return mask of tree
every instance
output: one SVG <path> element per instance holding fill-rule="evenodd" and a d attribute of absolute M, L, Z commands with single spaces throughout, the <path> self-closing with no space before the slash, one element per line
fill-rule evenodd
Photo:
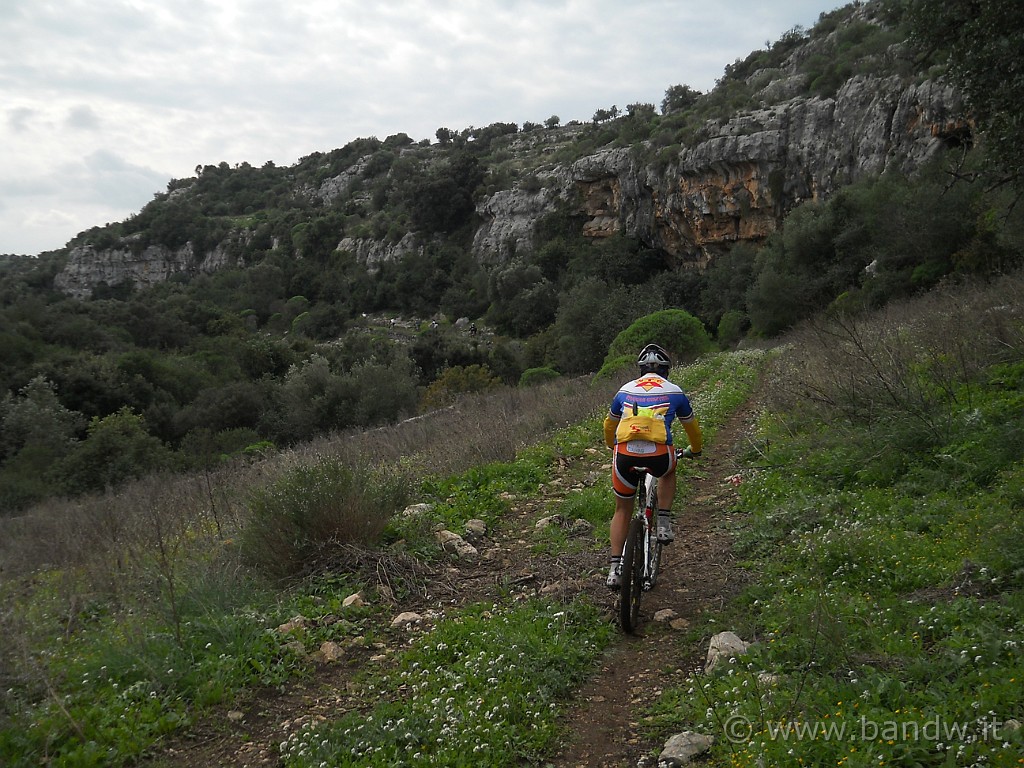
<path fill-rule="evenodd" d="M 695 90 L 686 85 L 673 85 L 666 90 L 664 98 L 661 104 L 661 109 L 663 114 L 692 107 L 703 94 L 699 91 Z"/>
<path fill-rule="evenodd" d="M 702 322 L 685 311 L 677 309 L 668 309 L 652 313 L 638 319 L 616 336 L 610 346 L 602 372 L 621 366 L 623 362 L 632 363 L 640 350 L 648 344 L 655 343 L 663 347 L 677 365 L 694 359 L 713 348 Z"/>
<path fill-rule="evenodd" d="M 554 332 L 556 339 L 553 360 L 545 361 L 563 373 L 582 373 L 595 371 L 599 368 L 609 345 L 619 332 L 637 318 L 660 306 L 660 298 L 641 286 L 629 287 L 613 284 L 597 278 L 585 278 L 560 297 Z"/>
<path fill-rule="evenodd" d="M 634 103 L 627 105 L 626 112 L 628 117 L 648 121 L 652 119 L 655 115 L 656 110 L 654 105 L 649 103 Z"/>
<path fill-rule="evenodd" d="M 68 451 L 84 421 L 82 414 L 66 409 L 57 397 L 54 385 L 44 377 L 38 375 L 20 390 L 17 399 L 7 395 L 0 403 L 0 460 L 6 455 L 13 455 L 28 445 L 36 445 L 44 447 L 55 457 L 63 456 Z"/>
<path fill-rule="evenodd" d="M 950 77 L 963 90 L 993 157 L 1000 163 L 1004 171 L 1019 184 L 1024 180 L 1024 114 L 1019 107 L 1024 101 L 1024 4 L 1017 0 L 975 0 L 971 2 L 942 0 L 911 0 L 908 16 L 913 39 L 919 43 L 927 55 L 937 53 L 947 56 Z"/>
<path fill-rule="evenodd" d="M 501 386 L 501 380 L 492 373 L 486 365 L 475 364 L 464 367 L 458 366 L 447 368 L 425 391 L 421 405 L 421 411 L 429 411 L 452 403 L 462 394 L 488 391 L 496 389 Z"/>
<path fill-rule="evenodd" d="M 76 445 L 74 449 L 55 469 L 65 492 L 76 494 L 114 487 L 129 479 L 174 466 L 173 454 L 160 440 L 148 434 L 143 418 L 126 407 L 104 418 L 94 417 L 89 424 L 87 438 Z"/>
<path fill-rule="evenodd" d="M 556 115 L 552 115 L 544 121 L 544 125 L 549 129 L 557 127 L 560 125 L 561 121 L 560 117 Z"/>

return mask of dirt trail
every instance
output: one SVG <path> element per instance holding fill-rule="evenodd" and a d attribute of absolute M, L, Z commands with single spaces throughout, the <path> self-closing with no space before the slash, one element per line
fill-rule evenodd
<path fill-rule="evenodd" d="M 663 574 L 656 589 L 645 595 L 641 610 L 642 626 L 634 636 L 621 636 L 606 653 L 598 672 L 585 684 L 566 715 L 568 742 L 546 765 L 555 768 L 635 766 L 639 758 L 662 745 L 642 741 L 635 713 L 660 689 L 682 683 L 691 670 L 702 663 L 706 646 L 685 648 L 678 641 L 679 629 L 652 619 L 658 610 L 672 609 L 685 626 L 696 621 L 705 609 L 717 607 L 741 587 L 740 574 L 733 562 L 725 525 L 737 494 L 729 478 L 741 470 L 736 457 L 751 429 L 752 407 L 740 408 L 716 433 L 713 445 L 698 462 L 687 503 L 677 506 L 675 543 L 663 551 Z M 520 502 L 500 531 L 482 547 L 483 559 L 473 566 L 440 568 L 432 577 L 428 597 L 394 606 L 394 611 L 442 609 L 493 598 L 502 590 L 569 596 L 583 592 L 598 604 L 607 605 L 609 621 L 614 620 L 615 597 L 604 587 L 606 554 L 537 555 L 532 550 L 536 519 L 552 512 L 568 477 L 588 476 L 591 482 L 609 483 L 606 453 L 592 450 L 583 461 L 559 467 L 541 498 Z M 211 714 L 144 763 L 151 768 L 200 768 L 216 766 L 243 768 L 280 765 L 278 745 L 301 725 L 320 718 L 333 719 L 350 710 L 367 706 L 354 682 L 363 663 L 378 663 L 395 648 L 347 649 L 344 663 L 319 665 L 312 679 L 294 685 L 285 690 L 253 693 L 230 710 Z"/>
<path fill-rule="evenodd" d="M 656 588 L 644 596 L 641 609 L 642 626 L 634 636 L 624 636 L 605 657 L 599 673 L 583 687 L 568 724 L 572 738 L 549 764 L 555 768 L 600 768 L 634 766 L 643 755 L 659 750 L 662 744 L 642 741 L 637 714 L 662 688 L 681 685 L 692 670 L 703 665 L 707 642 L 697 647 L 681 647 L 670 624 L 651 620 L 658 611 L 671 608 L 686 629 L 708 608 L 718 608 L 742 587 L 742 577 L 733 560 L 728 534 L 724 528 L 738 495 L 730 479 L 742 470 L 736 457 L 751 430 L 752 408 L 742 408 L 716 433 L 714 445 L 700 461 L 686 504 L 677 504 L 675 543 L 663 550 L 663 573 Z"/>

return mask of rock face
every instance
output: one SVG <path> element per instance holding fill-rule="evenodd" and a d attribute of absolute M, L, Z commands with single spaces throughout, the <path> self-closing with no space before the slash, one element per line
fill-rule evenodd
<path fill-rule="evenodd" d="M 718 251 L 737 241 L 761 241 L 774 230 L 785 213 L 804 200 L 824 201 L 842 187 L 864 177 L 890 171 L 910 175 L 949 144 L 955 142 L 966 125 L 960 98 L 952 88 L 932 82 L 903 86 L 897 76 L 884 79 L 857 77 L 847 82 L 832 99 L 801 97 L 706 127 L 713 134 L 693 146 L 683 148 L 663 172 L 641 162 L 632 148 L 612 149 L 579 160 L 565 173 L 552 173 L 549 178 L 562 184 L 531 194 L 515 191 L 495 193 L 477 208 L 484 221 L 474 243 L 477 259 L 484 263 L 506 260 L 511 254 L 531 251 L 533 227 L 557 199 L 578 200 L 579 212 L 586 218 L 581 233 L 590 238 L 608 237 L 621 232 L 687 262 L 703 265 Z"/>
<path fill-rule="evenodd" d="M 596 240 L 621 233 L 672 256 L 678 264 L 702 267 L 737 241 L 760 242 L 775 230 L 786 213 L 805 200 L 824 201 L 845 185 L 885 171 L 909 175 L 947 147 L 969 140 L 971 128 L 958 92 L 935 80 L 919 82 L 894 75 L 852 77 L 829 98 L 807 96 L 806 76 L 799 74 L 799 63 L 815 51 L 798 47 L 778 69 L 753 73 L 746 84 L 765 83 L 753 98 L 760 107 L 706 123 L 696 138 L 672 152 L 644 145 L 601 150 L 571 162 L 553 162 L 560 144 L 569 147 L 584 129 L 574 126 L 515 134 L 504 151 L 518 158 L 530 157 L 525 175 L 514 188 L 496 191 L 479 201 L 471 254 L 484 266 L 500 265 L 534 251 L 537 222 L 558 208 L 581 222 L 581 235 Z M 57 278 L 57 287 L 72 295 L 86 298 L 99 283 L 149 285 L 179 273 L 195 274 L 228 265 L 239 241 L 252 235 L 238 230 L 210 253 L 194 253 L 191 244 L 174 251 L 162 247 L 132 248 L 130 243 L 103 251 L 84 246 L 70 250 L 67 267 Z M 382 264 L 418 252 L 428 244 L 412 232 L 397 243 L 348 237 L 339 232 L 338 248 L 351 253 L 372 273 Z M 369 162 L 367 155 L 337 175 L 301 190 L 313 202 L 338 205 L 357 185 Z M 900 55 L 898 44 L 884 55 L 893 60 Z M 855 19 L 873 23 L 865 8 Z"/>
<path fill-rule="evenodd" d="M 378 265 L 384 262 L 399 259 L 406 255 L 417 251 L 419 247 L 415 236 L 409 232 L 398 243 L 388 243 L 365 238 L 344 238 L 338 243 L 337 250 L 350 252 L 372 272 L 376 271 Z"/>
<path fill-rule="evenodd" d="M 122 248 L 96 249 L 90 245 L 76 247 L 70 250 L 66 266 L 55 278 L 55 287 L 74 298 L 88 298 L 96 287 L 102 284 L 113 286 L 129 282 L 136 287 L 145 287 L 165 281 L 174 275 L 183 273 L 190 275 L 213 272 L 235 261 L 227 252 L 232 243 L 230 238 L 197 260 L 191 242 L 176 250 L 161 246 L 148 246 L 137 252 L 128 241 Z M 235 238 L 246 237 L 241 233 L 236 233 Z"/>

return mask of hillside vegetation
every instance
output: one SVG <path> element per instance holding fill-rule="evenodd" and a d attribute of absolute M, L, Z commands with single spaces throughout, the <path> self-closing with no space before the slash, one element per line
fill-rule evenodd
<path fill-rule="evenodd" d="M 841 82 L 884 74 L 905 82 L 944 76 L 976 88 L 991 69 L 972 69 L 955 31 L 973 29 L 927 3 L 877 2 L 841 8 L 728 66 L 714 89 L 704 95 L 682 85 L 669 86 L 660 108 L 642 103 L 599 110 L 587 124 L 502 124 L 461 130 L 439 129 L 436 143 L 414 141 L 405 135 L 359 139 L 332 151 L 312 154 L 290 168 L 211 165 L 174 182 L 130 220 L 84 231 L 65 249 L 33 259 L 4 257 L 0 270 L 0 516 L 20 512 L 49 497 L 96 493 L 152 471 L 213 470 L 228 457 L 293 446 L 330 432 L 386 424 L 449 403 L 455 395 L 598 371 L 614 337 L 637 318 L 661 309 L 682 309 L 698 319 L 722 348 L 783 333 L 793 324 L 832 305 L 854 312 L 930 289 L 944 279 L 997 274 L 1020 262 L 1024 239 L 1010 142 L 976 131 L 914 177 L 865 178 L 820 203 L 806 202 L 793 211 L 764 242 L 737 242 L 700 270 L 628 236 L 586 239 L 573 206 L 552 205 L 533 232 L 535 251 L 498 264 L 482 264 L 470 255 L 478 202 L 499 190 L 542 188 L 550 168 L 606 149 L 623 147 L 655 169 L 732 116 L 768 106 L 769 84 L 800 85 L 802 98 L 831 98 Z M 148 245 L 175 248 L 187 242 L 197 256 L 216 250 L 237 265 L 189 278 L 185 272 L 145 290 L 130 284 L 97 285 L 88 300 L 72 299 L 54 289 L 54 279 L 75 246 L 120 247 L 140 254 Z M 424 248 L 372 263 L 356 257 L 353 243 L 398 244 L 411 232 L 424 240 Z M 984 23 L 1011 31 L 1017 4 L 996 3 Z M 1006 133 L 1011 127 L 997 121 L 999 101 L 979 105 L 978 123 Z M 1005 108 L 1017 110 L 1013 93 L 1000 90 Z M 387 398 L 377 395 L 381 381 L 389 382 Z"/>
<path fill-rule="evenodd" d="M 11 765 L 123 765 L 255 686 L 286 686 L 315 669 L 315 649 L 327 640 L 341 645 L 360 674 L 336 722 L 309 723 L 279 748 L 287 765 L 389 765 L 396 757 L 426 764 L 472 754 L 472 765 L 541 764 L 561 743 L 560 715 L 613 636 L 599 604 L 581 593 L 530 599 L 513 588 L 461 606 L 438 600 L 448 557 L 432 534 L 437 525 L 460 531 L 471 517 L 483 519 L 497 536 L 514 507 L 537 495 L 547 477 L 601 446 L 600 419 L 612 390 L 580 382 L 532 391 L 520 402 L 484 397 L 471 405 L 487 422 L 477 430 L 443 414 L 381 432 L 349 436 L 212 476 L 144 481 L 92 505 L 77 505 L 11 530 L 4 585 L 3 718 L 0 749 Z M 700 655 L 710 635 L 729 627 L 755 643 L 748 654 L 661 695 L 646 714 L 652 746 L 679 729 L 714 734 L 716 763 L 755 766 L 763 761 L 844 764 L 1011 765 L 1021 753 L 1021 608 L 1024 568 L 1021 483 L 1024 322 L 1019 313 L 1024 282 L 1019 274 L 981 287 L 943 291 L 856 320 L 844 314 L 805 325 L 772 352 L 714 353 L 672 373 L 693 395 L 714 452 L 735 449 L 715 442 L 717 427 L 758 388 L 762 412 L 759 431 L 736 458 L 741 501 L 729 532 L 749 574 L 746 591 L 722 610 L 712 609 L 677 641 L 680 659 Z M 594 523 L 586 539 L 537 533 L 535 545 L 596 575 L 604 568 L 610 500 L 602 473 L 565 494 L 554 511 Z M 366 663 L 372 649 L 394 643 L 388 605 L 434 605 L 433 627 L 383 665 Z M 409 500 L 434 502 L 421 516 L 392 516 Z M 791 730 L 849 727 L 852 740 Z M 272 630 L 299 615 L 306 618 L 292 634 Z M 344 608 L 343 599 L 358 591 L 367 603 Z"/>
<path fill-rule="evenodd" d="M 494 272 L 467 259 L 473 197 L 486 185 L 535 184 L 504 140 L 562 130 L 559 153 L 585 153 L 620 142 L 648 153 L 689 139 L 705 121 L 747 106 L 756 82 L 815 41 L 830 40 L 831 57 L 795 56 L 817 96 L 887 58 L 879 54 L 913 33 L 908 78 L 921 67 L 944 68 L 970 91 L 990 82 L 965 54 L 967 43 L 1019 43 L 1023 5 L 1007 0 L 967 7 L 918 0 L 876 4 L 887 25 L 849 26 L 853 5 L 734 63 L 709 95 L 671 86 L 662 107 L 596 115 L 591 125 L 439 131 L 440 153 L 402 137 L 367 139 L 287 169 L 209 167 L 174 183 L 135 219 L 81 235 L 169 243 L 219 236 L 243 220 L 255 224 L 246 266 L 151 287 L 105 286 L 87 301 L 68 299 L 52 287 L 64 253 L 0 261 L 0 763 L 13 766 L 175 766 L 171 746 L 248 700 L 299 695 L 299 685 L 330 669 L 338 681 L 328 717 L 298 716 L 275 754 L 285 765 L 545 765 L 566 738 L 564 717 L 618 635 L 601 598 L 574 584 L 598 581 L 606 564 L 611 501 L 600 421 L 640 339 L 661 341 L 677 355 L 672 377 L 691 393 L 707 436 L 707 454 L 731 453 L 739 502 L 719 523 L 732 545 L 740 596 L 708 605 L 684 633 L 662 635 L 683 664 L 704 656 L 710 636 L 728 628 L 752 643 L 749 650 L 635 705 L 650 751 L 681 730 L 712 734 L 711 765 L 1019 765 L 1024 753 L 1021 635 L 1024 631 L 1024 313 L 1024 223 L 1020 214 L 1019 122 L 1004 119 L 1013 84 L 976 103 L 979 135 L 914 178 L 870 178 L 794 211 L 763 244 L 740 244 L 697 272 L 623 237 L 585 243 L 564 210 L 545 218 L 536 255 Z M 518 583 L 501 558 L 488 565 L 487 588 L 470 586 L 465 563 L 441 544 L 440 528 L 468 536 L 481 525 L 572 575 L 558 592 Z M 410 226 L 433 228 L 435 247 L 370 274 L 327 236 L 340 216 L 347 231 L 400 239 Z M 295 189 L 348 167 L 370 147 L 357 198 L 313 205 Z M 720 427 L 743 408 L 756 412 L 756 431 L 736 445 L 717 440 Z M 413 632 L 391 626 L 396 611 L 412 607 L 428 616 Z M 683 466 L 680 506 L 701 467 Z M 555 514 L 576 527 L 534 526 Z M 330 666 L 323 649 L 341 649 L 343 664 Z M 652 278 L 637 285 L 638 262 Z"/>

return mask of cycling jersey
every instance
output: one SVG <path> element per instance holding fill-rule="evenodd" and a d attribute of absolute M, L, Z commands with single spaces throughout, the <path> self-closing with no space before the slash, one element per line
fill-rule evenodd
<path fill-rule="evenodd" d="M 672 422 L 677 417 L 690 434 L 695 422 L 695 417 L 688 398 L 681 388 L 667 379 L 656 374 L 646 374 L 622 386 L 613 399 L 609 413 L 605 420 L 605 439 L 609 447 L 625 444 L 624 449 L 631 453 L 665 453 L 665 449 L 658 446 L 672 446 Z M 633 446 L 627 444 L 634 442 L 640 443 Z"/>

